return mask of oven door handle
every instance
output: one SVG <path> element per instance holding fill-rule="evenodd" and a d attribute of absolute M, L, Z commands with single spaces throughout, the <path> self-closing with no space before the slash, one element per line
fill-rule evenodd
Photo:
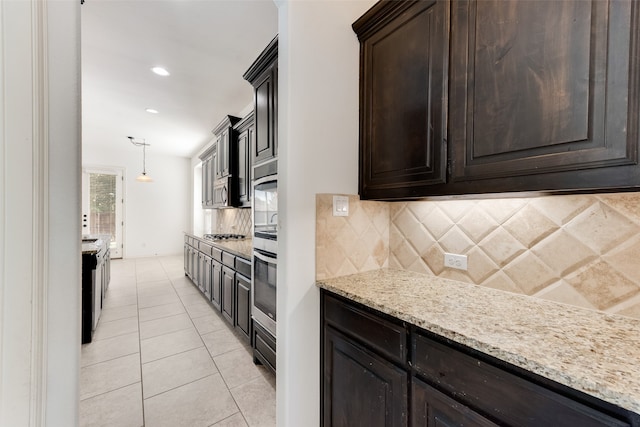
<path fill-rule="evenodd" d="M 267 182 L 275 181 L 277 182 L 278 177 L 277 173 L 272 175 L 268 175 L 264 177 L 254 180 L 253 185 L 254 188 L 259 185 L 263 184 Z"/>
<path fill-rule="evenodd" d="M 277 258 L 266 255 L 261 251 L 254 249 L 253 255 L 257 258 L 265 262 L 274 264 L 277 263 Z"/>

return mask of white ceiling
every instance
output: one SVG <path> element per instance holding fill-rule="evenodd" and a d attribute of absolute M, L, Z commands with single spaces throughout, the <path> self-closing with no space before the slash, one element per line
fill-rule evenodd
<path fill-rule="evenodd" d="M 152 152 L 189 157 L 212 138 L 211 130 L 228 114 L 240 114 L 253 100 L 252 86 L 241 77 L 277 33 L 277 8 L 272 0 L 86 0 L 81 9 L 82 31 L 82 125 L 83 145 L 87 150 L 96 145 L 140 151 L 126 137 L 131 136 L 149 143 L 148 154 Z M 162 78 L 149 70 L 155 66 L 164 66 L 172 75 Z M 159 114 L 146 113 L 145 108 L 157 109 Z"/>

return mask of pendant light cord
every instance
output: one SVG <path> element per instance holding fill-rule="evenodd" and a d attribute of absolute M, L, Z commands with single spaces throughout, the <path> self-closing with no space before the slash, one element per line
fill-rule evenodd
<path fill-rule="evenodd" d="M 146 144 L 144 143 L 142 144 L 143 148 L 143 175 L 146 175 Z"/>
<path fill-rule="evenodd" d="M 137 141 L 136 142 L 134 138 L 135 137 L 129 136 L 127 137 L 134 146 L 142 146 L 143 150 L 143 167 L 142 176 L 147 176 L 146 171 L 146 146 L 147 146 L 151 144 L 147 144 L 145 139 L 144 138 L 142 142 Z"/>

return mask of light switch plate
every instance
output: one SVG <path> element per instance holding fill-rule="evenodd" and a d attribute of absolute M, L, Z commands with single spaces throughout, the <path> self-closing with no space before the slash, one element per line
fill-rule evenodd
<path fill-rule="evenodd" d="M 333 198 L 333 216 L 349 216 L 349 200 L 348 196 L 344 196 L 334 195 Z"/>

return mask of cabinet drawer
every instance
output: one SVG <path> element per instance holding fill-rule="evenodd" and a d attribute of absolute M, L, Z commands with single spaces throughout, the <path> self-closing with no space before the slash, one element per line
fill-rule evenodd
<path fill-rule="evenodd" d="M 216 260 L 221 262 L 222 260 L 222 250 L 219 249 L 215 247 L 212 247 L 211 250 L 211 257 Z"/>
<path fill-rule="evenodd" d="M 212 246 L 209 245 L 203 242 L 199 242 L 199 250 L 208 256 L 212 255 L 211 254 Z"/>
<path fill-rule="evenodd" d="M 235 267 L 237 272 L 248 278 L 251 278 L 252 274 L 252 265 L 251 261 L 245 259 L 240 257 L 236 257 L 236 267 Z"/>
<path fill-rule="evenodd" d="M 229 253 L 223 251 L 222 256 L 222 263 L 226 266 L 235 269 L 235 256 Z"/>
<path fill-rule="evenodd" d="M 406 353 L 407 333 L 405 327 L 401 324 L 393 323 L 376 315 L 342 302 L 336 298 L 325 294 L 324 303 L 324 318 L 327 323 L 377 352 L 394 361 L 401 364 L 406 363 Z"/>
<path fill-rule="evenodd" d="M 540 426 L 551 425 L 555 427 L 592 426 L 629 426 L 630 424 L 611 417 L 599 411 L 495 366 L 416 332 L 412 338 L 413 354 L 413 365 L 418 375 L 449 395 L 489 417 L 507 425 L 530 426 Z"/>
<path fill-rule="evenodd" d="M 254 349 L 254 358 L 259 361 L 275 373 L 276 369 L 276 339 L 257 322 L 253 320 L 253 327 L 252 346 Z"/>

